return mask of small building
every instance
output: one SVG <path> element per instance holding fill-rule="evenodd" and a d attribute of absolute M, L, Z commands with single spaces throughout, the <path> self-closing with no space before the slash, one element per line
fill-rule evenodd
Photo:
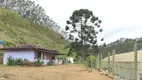
<path fill-rule="evenodd" d="M 17 58 L 27 59 L 32 62 L 33 61 L 37 60 L 39 58 L 43 61 L 45 65 L 51 60 L 55 60 L 55 56 L 58 55 L 62 55 L 60 54 L 59 53 L 59 52 L 55 50 L 50 50 L 40 47 L 42 46 L 30 45 L 22 45 L 14 47 L 9 47 L 1 48 L 0 50 L 4 50 L 4 57 L 3 64 L 7 64 L 7 58 L 11 56 L 12 57 L 16 59 Z"/>
<path fill-rule="evenodd" d="M 73 64 L 74 62 L 74 58 L 70 57 L 68 57 L 67 60 L 71 63 Z"/>

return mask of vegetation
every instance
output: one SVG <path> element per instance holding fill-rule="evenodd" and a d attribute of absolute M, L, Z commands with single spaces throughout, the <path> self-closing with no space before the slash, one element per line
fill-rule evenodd
<path fill-rule="evenodd" d="M 4 46 L 16 46 L 14 45 L 22 43 L 33 44 L 39 44 L 49 49 L 52 49 L 60 51 L 62 53 L 67 53 L 67 50 L 64 50 L 64 48 L 68 43 L 68 41 L 64 40 L 62 36 L 63 35 L 61 35 L 54 31 L 46 27 L 41 27 L 40 25 L 36 24 L 35 24 L 31 22 L 26 19 L 22 18 L 21 16 L 14 12 L 9 9 L 1 8 L 0 9 L 0 30 L 1 28 L 0 33 L 0 40 L 3 40 L 4 42 Z"/>
<path fill-rule="evenodd" d="M 86 64 L 84 64 L 88 67 L 95 67 L 95 63 L 96 65 L 95 60 L 96 60 L 95 56 L 89 56 L 88 58 L 87 56 Z"/>
<path fill-rule="evenodd" d="M 67 25 L 65 29 L 69 32 L 69 39 L 71 42 L 71 44 L 65 48 L 70 48 L 68 55 L 69 53 L 69 55 L 73 53 L 74 52 L 78 53 L 77 54 L 77 56 L 81 56 L 84 63 L 86 59 L 86 58 L 91 55 L 96 55 L 94 54 L 98 53 L 97 36 L 98 33 L 103 31 L 102 27 L 101 29 L 100 26 L 101 22 L 102 22 L 99 18 L 94 15 L 92 11 L 90 11 L 87 9 L 82 9 L 78 10 L 75 10 L 72 15 L 69 19 L 68 21 L 67 19 Z M 105 40 L 102 37 L 101 41 Z M 77 36 L 74 35 L 76 34 Z"/>
<path fill-rule="evenodd" d="M 10 66 L 11 66 L 16 64 L 16 60 L 13 60 L 15 59 L 10 56 L 7 60 L 7 65 Z"/>
<path fill-rule="evenodd" d="M 35 3 L 34 1 L 30 0 L 0 0 L 0 7 L 2 7 L 8 9 L 12 9 L 10 10 L 14 11 L 20 15 L 24 18 L 25 18 L 30 21 L 36 24 L 38 24 L 43 27 L 48 27 L 54 30 L 59 32 L 63 35 L 65 35 L 64 33 L 65 31 L 61 29 L 61 27 L 56 23 L 47 15 L 46 15 L 45 11 L 40 5 Z"/>
<path fill-rule="evenodd" d="M 98 53 L 103 53 L 103 58 L 107 57 L 108 54 L 106 53 L 111 52 L 112 52 L 112 51 L 115 47 L 116 51 L 116 55 L 117 54 L 123 53 L 130 52 L 134 51 L 134 39 L 126 38 L 121 38 L 117 40 L 116 41 L 109 44 L 107 44 L 105 48 L 101 46 L 99 46 L 100 52 Z M 137 46 L 138 50 L 142 49 L 142 37 L 140 39 L 139 37 L 137 43 L 138 45 Z"/>
<path fill-rule="evenodd" d="M 16 46 L 16 44 L 9 41 L 4 41 L 3 45 L 4 47 L 9 46 Z"/>
<path fill-rule="evenodd" d="M 13 66 L 17 65 L 22 66 L 37 66 L 35 67 L 40 66 L 41 66 L 45 63 L 41 60 L 39 58 L 37 61 L 31 62 L 29 60 L 20 58 L 15 59 L 10 56 L 9 58 L 8 56 L 7 63 L 8 66 Z"/>

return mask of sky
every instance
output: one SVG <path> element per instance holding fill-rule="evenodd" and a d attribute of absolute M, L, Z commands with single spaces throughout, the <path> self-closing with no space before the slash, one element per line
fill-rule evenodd
<path fill-rule="evenodd" d="M 122 37 L 127 38 L 131 38 L 142 37 L 142 4 L 141 6 L 142 0 L 32 0 L 34 1 L 38 4 L 39 4 L 45 9 L 46 13 L 51 19 L 57 23 L 63 28 L 65 28 L 66 24 L 66 20 L 68 20 L 74 10 L 84 9 L 88 9 L 92 11 L 93 11 L 94 15 L 100 17 L 98 18 L 102 20 L 101 27 L 102 29 L 103 27 L 103 32 L 98 35 L 98 37 L 100 40 L 103 36 L 104 40 L 104 42 L 109 43 L 114 41 Z M 102 42 L 99 42 L 99 44 L 102 44 Z"/>

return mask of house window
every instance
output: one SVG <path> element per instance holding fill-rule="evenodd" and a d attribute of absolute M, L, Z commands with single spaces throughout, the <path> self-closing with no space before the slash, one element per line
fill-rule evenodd
<path fill-rule="evenodd" d="M 38 58 L 42 59 L 41 58 L 41 52 L 38 52 Z"/>

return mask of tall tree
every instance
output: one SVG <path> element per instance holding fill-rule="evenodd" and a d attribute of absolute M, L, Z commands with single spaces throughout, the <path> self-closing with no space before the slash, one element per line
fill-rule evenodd
<path fill-rule="evenodd" d="M 69 20 L 66 21 L 67 25 L 65 29 L 68 32 L 70 32 L 69 36 L 69 40 L 72 42 L 70 46 L 69 54 L 72 54 L 70 53 L 74 51 L 76 52 L 82 56 L 83 61 L 85 61 L 85 58 L 90 55 L 92 54 L 88 53 L 91 51 L 89 50 L 93 50 L 92 49 L 96 51 L 96 53 L 98 52 L 97 48 L 98 50 L 97 40 L 98 42 L 97 35 L 98 33 L 103 31 L 102 27 L 101 29 L 100 26 L 100 25 L 102 21 L 100 20 L 99 19 L 99 18 L 94 15 L 93 12 L 87 9 L 81 9 L 79 10 L 75 10 L 72 15 L 69 19 Z M 102 37 L 101 41 L 105 40 Z"/>

